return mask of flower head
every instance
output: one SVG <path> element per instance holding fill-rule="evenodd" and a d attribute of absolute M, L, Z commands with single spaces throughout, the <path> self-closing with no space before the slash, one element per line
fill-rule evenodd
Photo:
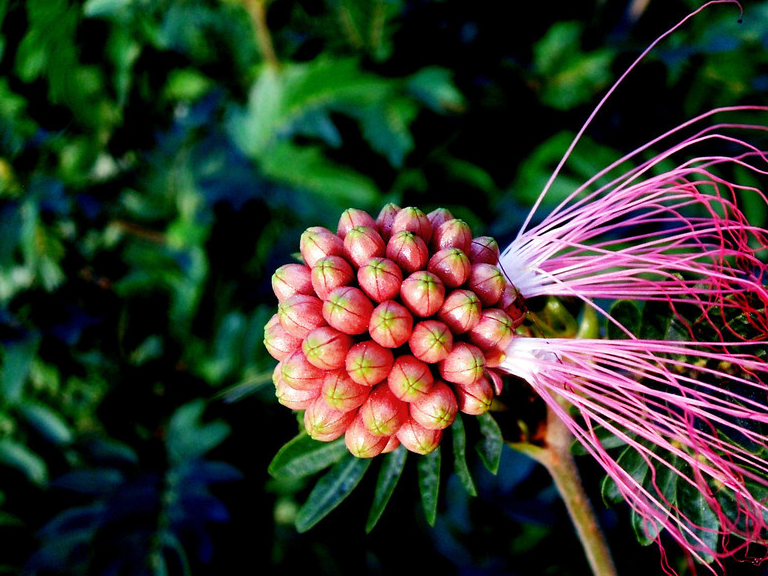
<path fill-rule="evenodd" d="M 442 208 L 428 214 L 414 207 L 401 208 L 391 203 L 383 208 L 376 218 L 357 208 L 342 213 L 335 233 L 324 227 L 311 227 L 301 235 L 300 250 L 304 262 L 283 265 L 273 276 L 273 286 L 279 302 L 278 311 L 265 328 L 265 347 L 281 364 L 275 380 L 277 399 L 290 408 L 304 411 L 305 430 L 316 439 L 329 442 L 344 434 L 347 447 L 357 457 L 371 457 L 401 445 L 422 455 L 434 450 L 460 410 L 470 415 L 487 412 L 501 381 L 500 374 L 492 372 L 510 338 L 515 320 L 507 315 L 503 307 L 512 301 L 504 297 L 507 280 L 497 266 L 498 244 L 490 237 L 473 238 L 469 226 Z"/>

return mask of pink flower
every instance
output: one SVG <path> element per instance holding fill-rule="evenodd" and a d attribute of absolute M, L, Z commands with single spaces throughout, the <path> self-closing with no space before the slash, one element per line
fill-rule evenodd
<path fill-rule="evenodd" d="M 764 558 L 768 515 L 768 295 L 767 282 L 768 231 L 750 224 L 739 205 L 746 196 L 768 208 L 765 193 L 723 176 L 735 167 L 761 178 L 768 174 L 768 153 L 749 143 L 750 135 L 768 132 L 768 107 L 738 106 L 714 110 L 690 120 L 644 145 L 592 177 L 534 225 L 540 203 L 593 115 L 588 119 L 517 236 L 501 254 L 499 266 L 518 295 L 520 306 L 539 296 L 575 298 L 623 338 L 585 338 L 513 337 L 498 368 L 525 380 L 609 474 L 617 492 L 639 517 L 647 539 L 659 542 L 663 529 L 698 561 L 707 564 L 738 553 Z M 625 299 L 649 306 L 662 302 L 669 310 L 672 324 L 671 337 L 641 338 L 602 302 Z M 756 124 L 729 122 L 728 116 L 737 112 L 763 116 Z M 708 148 L 727 144 L 728 155 L 707 153 Z M 617 451 L 604 442 L 606 434 L 623 448 Z M 665 149 L 647 160 L 648 150 Z"/>

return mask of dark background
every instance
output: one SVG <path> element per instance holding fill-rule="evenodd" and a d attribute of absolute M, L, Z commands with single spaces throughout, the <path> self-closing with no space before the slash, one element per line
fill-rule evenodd
<path fill-rule="evenodd" d="M 475 235 L 494 234 L 502 244 L 512 236 L 571 139 L 610 84 L 650 42 L 698 5 L 695 0 L 510 2 L 446 0 L 275 0 L 267 4 L 232 0 L 0 0 L 0 574 L 276 574 L 298 569 L 316 574 L 396 574 L 408 568 L 442 574 L 577 575 L 589 573 L 578 541 L 545 472 L 521 455 L 505 449 L 497 476 L 471 460 L 481 495 L 469 499 L 445 462 L 436 527 L 424 523 L 412 458 L 379 525 L 367 536 L 363 530 L 375 480 L 370 477 L 314 530 L 298 535 L 291 522 L 313 483 L 278 482 L 266 472 L 274 453 L 298 431 L 296 417 L 272 398 L 272 360 L 262 347 L 263 325 L 276 308 L 269 276 L 297 251 L 300 232 L 312 224 L 332 227 L 345 207 L 354 206 L 376 212 L 385 203 L 448 208 L 471 224 Z M 714 5 L 683 27 L 643 61 L 601 111 L 552 190 L 551 202 L 614 159 L 684 120 L 716 106 L 765 102 L 768 89 L 768 2 L 745 2 L 743 23 L 735 5 Z M 602 504 L 600 469 L 582 458 L 579 462 L 623 576 L 661 573 L 659 549 L 637 545 L 626 508 Z M 671 544 L 667 561 L 681 573 L 690 573 L 684 557 Z M 738 563 L 731 574 L 763 574 L 764 569 Z M 757 225 L 766 223 L 763 211 L 750 213 Z"/>

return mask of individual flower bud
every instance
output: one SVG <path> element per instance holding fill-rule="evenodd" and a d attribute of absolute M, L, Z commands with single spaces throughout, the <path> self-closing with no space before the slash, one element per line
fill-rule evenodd
<path fill-rule="evenodd" d="M 315 296 L 297 294 L 278 304 L 278 315 L 280 324 L 289 334 L 302 339 L 310 332 L 314 329 L 327 323 L 323 314 L 323 302 Z"/>
<path fill-rule="evenodd" d="M 437 380 L 428 392 L 411 402 L 409 407 L 411 419 L 428 429 L 444 429 L 450 426 L 454 421 L 458 411 L 458 404 L 453 390 L 443 381 Z"/>
<path fill-rule="evenodd" d="M 443 306 L 445 297 L 445 287 L 440 279 L 435 274 L 421 269 L 409 275 L 402 283 L 400 290 L 400 298 L 409 310 L 417 316 L 424 317 L 433 315 Z"/>
<path fill-rule="evenodd" d="M 411 402 L 421 397 L 432 389 L 434 381 L 433 376 L 427 364 L 410 355 L 404 354 L 396 358 L 387 379 L 387 383 L 394 396 L 406 402 Z"/>
<path fill-rule="evenodd" d="M 310 274 L 310 268 L 304 264 L 294 263 L 290 263 L 279 267 L 273 274 L 271 278 L 272 287 L 277 299 L 281 302 L 296 294 L 314 295 Z"/>
<path fill-rule="evenodd" d="M 326 256 L 317 260 L 311 271 L 311 283 L 315 293 L 321 300 L 326 300 L 331 292 L 337 287 L 349 285 L 355 277 L 354 271 L 348 261 L 340 256 Z"/>
<path fill-rule="evenodd" d="M 455 342 L 452 350 L 446 358 L 438 364 L 439 373 L 444 380 L 456 384 L 468 385 L 472 384 L 482 377 L 486 366 L 485 358 L 481 350 L 477 346 L 463 342 Z"/>
<path fill-rule="evenodd" d="M 467 254 L 471 246 L 472 236 L 471 230 L 469 226 L 464 220 L 458 219 L 452 219 L 444 222 L 434 230 L 432 239 L 430 245 L 431 249 L 435 252 L 448 248 L 457 248 Z"/>
<path fill-rule="evenodd" d="M 399 266 L 390 260 L 383 258 L 372 258 L 357 270 L 357 275 L 358 283 L 365 294 L 369 296 L 373 301 L 380 302 L 396 298 L 399 294 L 402 281 L 402 271 Z"/>
<path fill-rule="evenodd" d="M 526 311 L 522 296 L 518 293 L 516 288 L 512 284 L 507 283 L 502 296 L 496 306 L 504 310 L 513 322 L 514 328 L 518 327 L 524 322 Z"/>
<path fill-rule="evenodd" d="M 437 312 L 437 317 L 449 326 L 454 334 L 462 334 L 472 329 L 479 321 L 482 308 L 481 302 L 475 293 L 469 290 L 463 289 L 457 289 L 450 293 L 445 299 L 441 307 Z"/>
<path fill-rule="evenodd" d="M 470 415 L 478 415 L 483 414 L 490 409 L 494 395 L 494 390 L 488 378 L 484 375 L 471 384 L 457 384 L 454 391 L 456 396 L 458 407 L 460 412 Z"/>
<path fill-rule="evenodd" d="M 280 377 L 275 384 L 275 394 L 279 403 L 293 410 L 304 410 L 320 396 L 320 388 L 313 388 L 302 390 L 291 387 Z"/>
<path fill-rule="evenodd" d="M 482 311 L 480 321 L 469 331 L 468 336 L 470 342 L 476 345 L 484 351 L 490 350 L 495 348 L 504 349 L 510 341 L 513 336 L 514 330 L 513 322 L 503 310 L 495 308 L 489 308 Z"/>
<path fill-rule="evenodd" d="M 484 307 L 489 307 L 498 303 L 502 296 L 507 285 L 506 279 L 501 271 L 496 265 L 484 263 L 472 264 L 468 280 L 468 288 L 473 291 L 477 295 Z"/>
<path fill-rule="evenodd" d="M 300 238 L 300 251 L 302 258 L 307 266 L 313 267 L 318 259 L 327 256 L 333 255 L 340 256 L 344 256 L 344 248 L 342 239 L 324 227 L 316 226 L 307 229 L 303 232 Z"/>
<path fill-rule="evenodd" d="M 445 286 L 449 288 L 456 288 L 465 283 L 470 275 L 471 267 L 469 259 L 461 249 L 457 248 L 444 248 L 432 255 L 427 265 L 427 270 L 438 276 Z"/>
<path fill-rule="evenodd" d="M 482 263 L 494 265 L 498 263 L 500 252 L 499 246 L 497 242 L 493 237 L 487 236 L 480 236 L 473 239 L 470 246 L 468 255 L 472 264 L 478 264 Z"/>
<path fill-rule="evenodd" d="M 454 219 L 454 217 L 448 209 L 442 208 L 438 208 L 426 214 L 432 226 L 433 232 L 443 223 L 448 220 Z"/>
<path fill-rule="evenodd" d="M 393 222 L 391 229 L 391 234 L 395 234 L 401 231 L 410 231 L 422 238 L 427 245 L 432 235 L 432 226 L 427 215 L 419 209 L 414 207 L 405 207 L 398 212 Z"/>
<path fill-rule="evenodd" d="M 358 415 L 345 431 L 345 443 L 350 453 L 357 458 L 372 458 L 382 453 L 390 442 L 390 437 L 386 436 L 375 435 L 369 432 L 366 428 L 362 416 Z"/>
<path fill-rule="evenodd" d="M 296 337 L 287 332 L 280 324 L 278 314 L 274 314 L 265 326 L 264 333 L 264 344 L 270 355 L 278 361 L 282 360 L 299 347 L 301 346 L 302 342 L 301 338 Z"/>
<path fill-rule="evenodd" d="M 410 418 L 398 429 L 397 438 L 408 450 L 414 453 L 424 455 L 431 453 L 438 447 L 442 439 L 443 430 L 437 429 L 427 429 L 414 420 Z"/>
<path fill-rule="evenodd" d="M 392 300 L 388 300 L 375 307 L 370 319 L 368 330 L 372 339 L 386 348 L 398 348 L 407 342 L 412 332 L 413 324 L 413 318 L 410 312 L 402 305 Z"/>
<path fill-rule="evenodd" d="M 393 234 L 387 244 L 386 249 L 386 257 L 394 262 L 401 267 L 404 272 L 409 274 L 417 270 L 423 269 L 427 264 L 429 257 L 429 253 L 428 248 L 425 242 L 421 237 L 410 231 L 406 230 L 402 230 Z"/>
<path fill-rule="evenodd" d="M 343 212 L 339 220 L 337 228 L 337 235 L 342 239 L 344 239 L 349 231 L 356 227 L 361 226 L 376 228 L 376 223 L 372 216 L 363 210 L 353 208 L 349 208 Z"/>
<path fill-rule="evenodd" d="M 384 255 L 386 248 L 386 244 L 375 228 L 366 226 L 356 226 L 348 231 L 344 239 L 344 245 L 345 253 L 350 260 L 358 267 L 362 266 L 370 259 L 374 257 L 380 257 Z"/>
<path fill-rule="evenodd" d="M 388 441 L 385 447 L 382 451 L 382 454 L 390 453 L 391 452 L 398 448 L 401 444 L 399 440 L 395 435 L 389 437 Z"/>
<path fill-rule="evenodd" d="M 347 334 L 356 335 L 366 332 L 373 309 L 373 305 L 368 297 L 358 288 L 350 286 L 343 286 L 334 289 L 328 296 L 327 300 L 321 304 L 322 315 L 327 323 L 338 330 Z"/>
<path fill-rule="evenodd" d="M 343 412 L 359 408 L 367 398 L 372 387 L 355 382 L 343 368 L 326 373 L 320 392 L 325 401 L 330 407 Z"/>
<path fill-rule="evenodd" d="M 390 436 L 396 433 L 401 426 L 408 418 L 408 404 L 396 398 L 385 383 L 375 387 L 358 412 L 362 417 L 365 427 L 370 433 L 379 436 Z"/>
<path fill-rule="evenodd" d="M 382 238 L 385 242 L 388 241 L 392 234 L 392 225 L 396 216 L 401 209 L 399 206 L 393 203 L 388 203 L 381 209 L 375 221 L 377 228 Z"/>
<path fill-rule="evenodd" d="M 302 349 L 300 347 L 282 361 L 281 370 L 281 375 L 286 384 L 298 390 L 320 389 L 326 374 L 326 371 L 310 363 L 307 359 Z"/>
<path fill-rule="evenodd" d="M 353 345 L 350 349 L 345 360 L 345 368 L 349 375 L 355 382 L 368 386 L 373 386 L 386 378 L 392 367 L 394 360 L 394 353 L 389 349 L 384 347 L 372 340 L 366 340 Z"/>
<path fill-rule="evenodd" d="M 416 324 L 408 341 L 409 347 L 413 355 L 424 362 L 431 363 L 436 363 L 446 358 L 453 348 L 453 335 L 450 329 L 445 323 L 435 320 L 425 320 Z"/>
<path fill-rule="evenodd" d="M 322 326 L 311 331 L 302 342 L 302 349 L 308 361 L 316 367 L 326 370 L 334 370 L 345 366 L 346 355 L 354 343 L 352 337 L 329 326 Z"/>
<path fill-rule="evenodd" d="M 490 369 L 486 371 L 486 376 L 493 387 L 494 391 L 497 396 L 501 394 L 503 389 L 503 379 L 500 373 L 495 370 Z"/>
<path fill-rule="evenodd" d="M 308 434 L 315 440 L 327 442 L 334 440 L 342 436 L 347 428 L 352 422 L 356 416 L 356 412 L 352 411 L 342 412 L 334 409 L 327 405 L 322 396 L 318 396 L 307 408 L 304 414 L 304 426 Z"/>

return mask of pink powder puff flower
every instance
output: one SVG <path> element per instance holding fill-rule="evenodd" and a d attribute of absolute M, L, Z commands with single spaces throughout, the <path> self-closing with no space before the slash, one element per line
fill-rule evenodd
<path fill-rule="evenodd" d="M 522 304 L 537 296 L 573 297 L 601 316 L 622 339 L 515 337 L 509 343 L 499 369 L 524 379 L 606 471 L 619 494 L 639 517 L 647 540 L 660 542 L 663 529 L 700 563 L 709 564 L 737 554 L 764 559 L 768 518 L 768 347 L 767 231 L 750 223 L 738 205 L 746 195 L 768 207 L 764 193 L 720 175 L 735 167 L 761 177 L 768 174 L 768 153 L 748 142 L 750 134 L 768 133 L 768 106 L 737 106 L 717 109 L 699 116 L 654 139 L 598 173 L 574 191 L 539 222 L 534 224 L 539 205 L 588 124 L 625 75 L 606 95 L 584 125 L 541 194 L 519 234 L 501 254 L 499 264 Z M 670 309 L 677 339 L 648 339 L 637 336 L 601 303 L 609 299 L 664 304 Z M 764 120 L 754 124 L 727 122 L 729 113 L 765 114 Z M 627 73 L 662 39 L 708 5 L 729 0 L 716 0 L 698 9 L 654 42 L 628 69 Z M 603 442 L 606 432 L 626 449 L 621 458 Z M 727 144 L 728 155 L 706 153 L 707 146 Z M 648 150 L 665 149 L 648 159 Z"/>

